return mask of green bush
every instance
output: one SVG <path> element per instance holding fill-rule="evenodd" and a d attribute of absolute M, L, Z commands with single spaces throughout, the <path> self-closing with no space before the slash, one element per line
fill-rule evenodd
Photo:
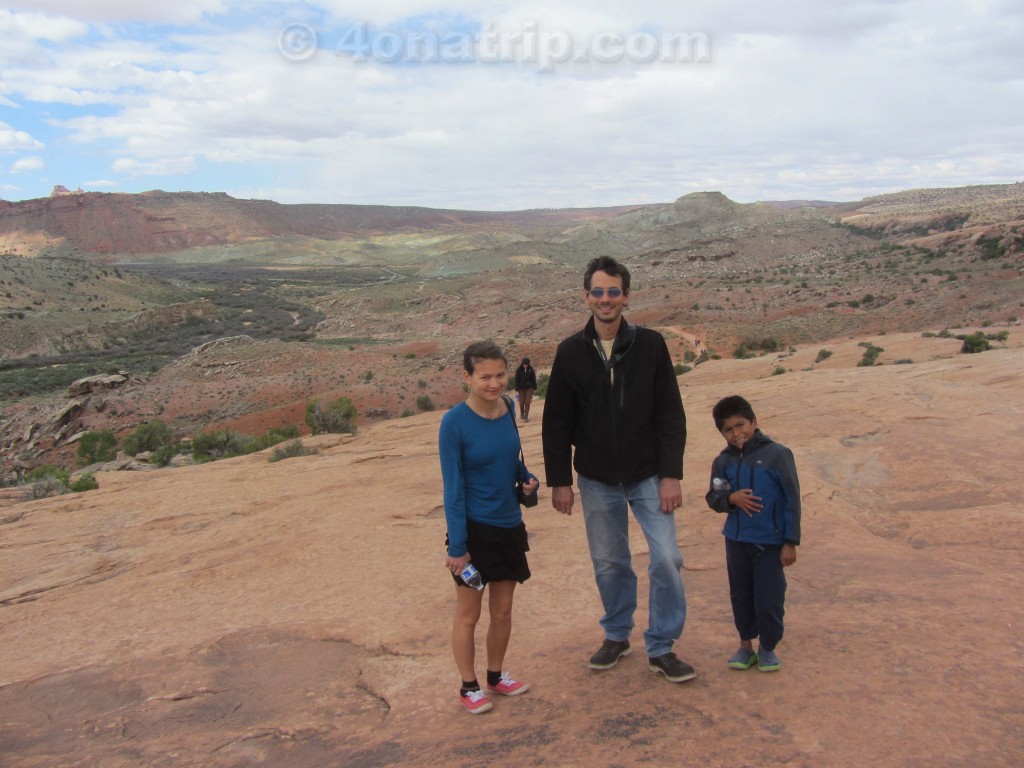
<path fill-rule="evenodd" d="M 140 425 L 123 441 L 123 451 L 132 457 L 144 452 L 157 452 L 174 443 L 174 436 L 167 424 L 160 420 L 155 420 Z"/>
<path fill-rule="evenodd" d="M 429 395 L 419 395 L 416 400 L 417 410 L 426 412 L 435 410 L 435 406 Z"/>
<path fill-rule="evenodd" d="M 827 359 L 833 355 L 832 351 L 827 349 L 820 349 L 816 357 L 814 362 L 817 363 L 821 362 Z"/>
<path fill-rule="evenodd" d="M 963 338 L 963 343 L 961 349 L 962 353 L 978 353 L 992 349 L 991 345 L 983 332 L 980 331 L 973 334 L 968 335 Z"/>
<path fill-rule="evenodd" d="M 66 486 L 68 485 L 70 480 L 68 471 L 66 469 L 52 465 L 44 464 L 25 473 L 24 478 L 25 482 L 36 482 L 52 478 Z"/>
<path fill-rule="evenodd" d="M 117 454 L 117 438 L 111 430 L 106 429 L 99 431 L 89 431 L 78 440 L 77 455 L 79 466 L 86 466 L 96 463 L 113 461 Z"/>
<path fill-rule="evenodd" d="M 69 488 L 71 492 L 81 492 L 98 489 L 99 484 L 92 472 L 85 472 L 70 483 Z"/>
<path fill-rule="evenodd" d="M 48 465 L 42 465 L 25 473 L 22 483 L 26 486 L 25 497 L 29 499 L 39 499 L 69 493 L 71 483 L 69 473 L 65 468 Z"/>
<path fill-rule="evenodd" d="M 165 467 L 169 465 L 174 456 L 178 454 L 178 449 L 172 444 L 168 444 L 150 453 L 150 464 L 160 467 Z"/>
<path fill-rule="evenodd" d="M 247 439 L 229 428 L 200 434 L 192 439 L 192 453 L 194 460 L 201 463 L 243 455 L 247 452 L 246 447 Z"/>
<path fill-rule="evenodd" d="M 540 398 L 544 398 L 547 390 L 550 378 L 549 374 L 543 373 L 538 376 L 538 386 L 534 396 Z"/>
<path fill-rule="evenodd" d="M 875 365 L 877 358 L 885 349 L 874 345 L 873 342 L 862 342 L 858 345 L 866 348 L 861 360 L 857 364 L 858 367 L 869 367 Z"/>
<path fill-rule="evenodd" d="M 305 420 L 314 435 L 325 433 L 356 433 L 355 421 L 357 412 L 350 398 L 342 397 L 324 407 L 316 400 L 308 404 L 306 408 Z"/>
<path fill-rule="evenodd" d="M 293 425 L 272 428 L 262 435 L 252 440 L 247 447 L 247 452 L 257 452 L 289 440 L 293 440 L 299 437 L 299 428 Z"/>
<path fill-rule="evenodd" d="M 318 453 L 318 449 L 305 447 L 301 440 L 294 440 L 282 446 L 277 447 L 268 458 L 268 462 L 276 462 L 284 459 L 309 455 L 314 455 Z"/>

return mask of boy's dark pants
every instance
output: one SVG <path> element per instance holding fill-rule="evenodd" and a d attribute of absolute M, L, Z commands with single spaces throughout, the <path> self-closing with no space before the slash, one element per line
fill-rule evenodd
<path fill-rule="evenodd" d="M 769 651 L 774 650 L 783 635 L 784 600 L 787 583 L 780 557 L 781 545 L 760 545 L 735 541 L 726 537 L 726 556 L 731 600 L 735 624 L 742 641 L 758 637 L 760 647 Z"/>

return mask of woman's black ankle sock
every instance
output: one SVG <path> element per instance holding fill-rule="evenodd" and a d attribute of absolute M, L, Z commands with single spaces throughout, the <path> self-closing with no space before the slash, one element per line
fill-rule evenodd
<path fill-rule="evenodd" d="M 471 691 L 480 691 L 480 686 L 477 680 L 475 679 L 471 681 L 462 681 L 462 685 L 460 691 L 460 695 L 464 695 Z"/>
<path fill-rule="evenodd" d="M 487 679 L 488 685 L 493 686 L 497 685 L 501 679 L 501 670 L 497 671 L 487 670 Z"/>

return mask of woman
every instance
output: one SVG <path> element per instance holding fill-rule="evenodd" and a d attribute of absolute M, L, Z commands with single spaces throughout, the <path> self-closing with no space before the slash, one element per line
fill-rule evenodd
<path fill-rule="evenodd" d="M 439 435 L 439 452 L 444 488 L 444 504 L 448 535 L 446 565 L 455 580 L 456 608 L 452 634 L 452 650 L 461 677 L 460 702 L 470 714 L 480 714 L 493 708 L 485 693 L 514 696 L 527 692 L 529 684 L 514 680 L 501 670 L 510 637 L 514 588 L 531 576 L 526 557 L 529 546 L 516 491 L 516 482 L 523 482 L 528 493 L 540 484 L 520 460 L 520 442 L 511 407 L 503 396 L 507 386 L 507 361 L 499 346 L 489 340 L 470 345 L 464 352 L 464 377 L 469 393 L 467 399 L 447 412 L 442 418 Z M 475 670 L 475 629 L 481 614 L 483 592 L 466 585 L 458 575 L 471 560 L 481 575 L 487 593 L 490 619 L 486 640 L 487 656 L 486 693 L 480 689 Z"/>
<path fill-rule="evenodd" d="M 524 422 L 528 422 L 531 402 L 534 392 L 537 388 L 536 372 L 532 367 L 528 357 L 524 357 L 514 376 L 514 384 L 519 400 L 520 415 Z"/>

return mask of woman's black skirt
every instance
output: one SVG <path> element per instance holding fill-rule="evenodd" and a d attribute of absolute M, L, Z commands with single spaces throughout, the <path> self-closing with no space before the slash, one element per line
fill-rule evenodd
<path fill-rule="evenodd" d="M 506 528 L 484 524 L 467 520 L 467 548 L 472 562 L 479 572 L 484 583 L 511 580 L 522 583 L 531 577 L 526 555 L 530 548 L 525 523 L 521 522 L 516 527 Z M 457 584 L 462 584 L 461 579 L 453 573 L 453 578 Z"/>

